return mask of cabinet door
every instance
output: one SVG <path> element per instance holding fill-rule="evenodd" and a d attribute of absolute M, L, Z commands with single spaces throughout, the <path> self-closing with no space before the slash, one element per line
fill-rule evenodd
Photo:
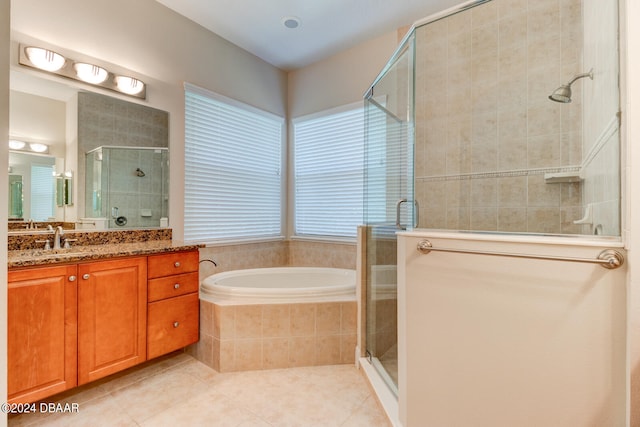
<path fill-rule="evenodd" d="M 146 360 L 146 309 L 147 305 L 146 266 L 146 257 L 127 258 L 83 264 L 78 265 L 78 384 L 81 385 L 138 364 Z"/>
<path fill-rule="evenodd" d="M 148 355 L 149 359 L 156 357 L 187 346 L 198 341 L 199 333 L 199 297 L 197 292 L 181 296 L 150 303 L 148 307 Z"/>
<path fill-rule="evenodd" d="M 77 347 L 77 295 L 76 266 L 66 266 L 46 267 L 8 272 L 8 402 L 13 403 L 36 401 L 76 386 Z"/>

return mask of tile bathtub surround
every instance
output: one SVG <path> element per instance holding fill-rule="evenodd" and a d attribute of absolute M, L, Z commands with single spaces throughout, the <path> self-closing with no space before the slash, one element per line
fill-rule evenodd
<path fill-rule="evenodd" d="M 357 319 L 356 301 L 343 302 L 223 306 L 200 300 L 200 341 L 188 348 L 188 353 L 219 372 L 272 369 L 292 367 L 355 363 L 355 355 Z"/>
<path fill-rule="evenodd" d="M 200 269 L 200 276 L 201 280 L 212 274 L 228 271 L 243 269 L 274 267 L 282 267 L 288 265 L 288 242 L 281 240 L 282 241 L 264 242 L 260 242 L 245 244 L 218 245 L 205 247 L 200 249 L 200 259 L 213 259 L 217 264 L 217 268 L 210 263 L 202 263 Z"/>
<path fill-rule="evenodd" d="M 71 246 L 87 246 L 113 244 L 128 243 L 135 243 L 164 240 L 172 240 L 172 230 L 168 228 L 160 229 L 120 230 L 98 231 L 65 231 L 65 238 L 77 239 Z M 36 233 L 24 234 L 8 234 L 8 250 L 18 250 L 39 249 L 43 249 L 43 244 L 35 241 L 48 238 L 52 240 L 53 232 L 44 233 L 40 231 Z"/>
<path fill-rule="evenodd" d="M 357 248 L 355 243 L 318 242 L 297 240 L 288 241 L 283 240 L 279 241 L 228 245 L 211 246 L 200 249 L 200 259 L 212 259 L 219 265 L 215 267 L 209 263 L 202 263 L 200 269 L 200 278 L 202 279 L 216 273 L 241 269 L 295 266 L 344 268 L 356 269 L 356 262 Z"/>
<path fill-rule="evenodd" d="M 51 398 L 50 402 L 79 403 L 79 414 L 26 414 L 9 417 L 8 426 L 154 426 L 238 426 L 242 425 L 263 426 L 304 426 L 309 425 L 387 427 L 391 426 L 361 373 L 354 366 L 346 365 L 311 367 L 230 373 L 218 373 L 182 352 L 173 354 Z"/>
<path fill-rule="evenodd" d="M 355 243 L 344 243 L 320 242 L 297 240 L 291 240 L 289 243 L 289 264 L 292 266 L 304 266 L 325 267 L 355 269 L 356 263 L 356 247 Z"/>

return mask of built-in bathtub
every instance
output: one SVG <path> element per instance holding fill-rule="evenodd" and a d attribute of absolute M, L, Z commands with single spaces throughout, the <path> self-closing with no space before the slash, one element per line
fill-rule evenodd
<path fill-rule="evenodd" d="M 229 271 L 216 274 L 208 277 L 201 283 L 199 298 L 222 305 L 237 305 L 283 303 L 323 302 L 334 301 L 355 301 L 355 270 L 332 268 L 300 267 L 275 267 Z"/>
<path fill-rule="evenodd" d="M 355 363 L 356 357 L 355 353 L 357 330 L 356 279 L 355 270 L 328 268 L 302 267 L 279 267 L 230 271 L 215 274 L 204 279 L 200 286 L 200 341 L 189 349 L 190 353 L 203 362 L 220 372 L 266 369 L 348 363 Z"/>

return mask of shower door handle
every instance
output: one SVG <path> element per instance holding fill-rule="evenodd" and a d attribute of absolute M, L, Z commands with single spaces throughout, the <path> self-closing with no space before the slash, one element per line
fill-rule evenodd
<path fill-rule="evenodd" d="M 402 203 L 406 203 L 408 199 L 404 198 L 406 199 L 401 199 L 397 201 L 396 206 L 396 228 L 400 230 L 406 230 L 406 227 L 403 227 L 400 222 L 401 207 Z"/>
<path fill-rule="evenodd" d="M 405 199 L 400 199 L 396 204 L 396 225 L 397 229 L 402 230 L 406 230 L 406 227 L 403 227 L 400 221 L 401 207 L 402 203 L 405 203 L 409 200 Z M 419 205 L 416 199 L 413 200 L 414 208 L 414 215 L 413 228 L 417 228 L 419 220 Z"/>

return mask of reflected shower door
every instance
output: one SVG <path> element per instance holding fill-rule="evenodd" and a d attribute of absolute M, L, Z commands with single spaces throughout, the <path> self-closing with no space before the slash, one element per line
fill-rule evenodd
<path fill-rule="evenodd" d="M 365 186 L 364 206 L 367 253 L 365 263 L 367 287 L 366 292 L 366 356 L 393 392 L 397 394 L 397 284 L 396 231 L 413 226 L 414 221 L 413 170 L 414 123 L 413 112 L 413 36 L 410 36 L 396 53 L 395 58 L 375 83 L 365 97 Z"/>

